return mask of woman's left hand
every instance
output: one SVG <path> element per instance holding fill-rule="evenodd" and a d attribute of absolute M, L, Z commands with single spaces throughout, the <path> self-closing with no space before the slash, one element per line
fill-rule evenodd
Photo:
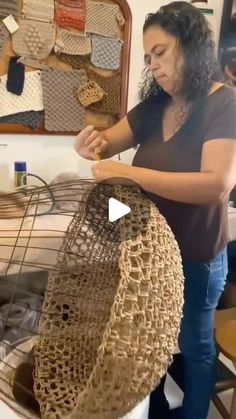
<path fill-rule="evenodd" d="M 133 180 L 133 175 L 135 171 L 136 168 L 126 164 L 117 162 L 110 160 L 103 160 L 105 161 L 100 161 L 93 166 L 92 167 L 92 174 L 94 179 L 97 183 L 105 181 L 116 178 L 121 178 Z"/>

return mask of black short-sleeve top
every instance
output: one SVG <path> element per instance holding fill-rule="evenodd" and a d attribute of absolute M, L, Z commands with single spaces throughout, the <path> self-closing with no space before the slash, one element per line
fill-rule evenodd
<path fill-rule="evenodd" d="M 202 101 L 201 105 L 196 106 L 183 125 L 168 141 L 164 142 L 162 132 L 162 117 L 164 109 L 163 101 L 157 98 L 144 100 L 127 113 L 128 122 L 133 133 L 135 144 L 140 144 L 133 160 L 134 166 L 169 172 L 200 172 L 202 149 L 204 142 L 214 139 L 236 139 L 236 93 L 231 87 L 222 86 Z M 197 205 L 169 200 L 147 192 L 149 197 L 157 206 L 166 219 L 175 235 L 184 260 L 209 261 L 227 245 L 228 239 L 228 223 L 227 212 L 228 200 L 222 203 L 216 203 Z"/>

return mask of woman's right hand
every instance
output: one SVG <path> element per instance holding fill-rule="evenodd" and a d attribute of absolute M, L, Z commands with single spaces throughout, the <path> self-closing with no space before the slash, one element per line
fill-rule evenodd
<path fill-rule="evenodd" d="M 74 148 L 79 155 L 84 158 L 90 160 L 97 160 L 97 156 L 102 154 L 106 152 L 108 148 L 108 144 L 107 140 L 102 137 L 98 131 L 93 128 L 95 126 L 89 125 L 79 133 L 76 139 L 74 144 Z"/>

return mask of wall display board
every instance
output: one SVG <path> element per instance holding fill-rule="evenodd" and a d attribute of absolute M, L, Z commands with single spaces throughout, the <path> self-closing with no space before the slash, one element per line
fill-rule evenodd
<path fill-rule="evenodd" d="M 126 0 L 7 0 L 0 0 L 0 133 L 75 134 L 90 123 L 99 129 L 105 129 L 113 124 L 126 114 L 127 106 L 130 46 L 131 32 L 131 13 Z"/>

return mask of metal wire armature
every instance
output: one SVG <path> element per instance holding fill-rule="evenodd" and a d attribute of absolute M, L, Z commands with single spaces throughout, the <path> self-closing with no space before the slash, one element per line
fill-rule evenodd
<path fill-rule="evenodd" d="M 166 371 L 176 346 L 182 312 L 183 298 L 183 273 L 179 249 L 170 228 L 155 206 L 136 187 L 115 185 L 96 185 L 90 180 L 77 180 L 49 185 L 35 188 L 25 187 L 12 194 L 0 194 L 0 330 L 1 334 L 0 351 L 0 398 L 13 408 L 22 418 L 119 419 L 128 412 L 152 390 Z M 131 212 L 116 222 L 109 223 L 107 213 L 107 201 L 112 196 L 130 206 Z M 52 195 L 54 203 L 52 211 Z"/>

